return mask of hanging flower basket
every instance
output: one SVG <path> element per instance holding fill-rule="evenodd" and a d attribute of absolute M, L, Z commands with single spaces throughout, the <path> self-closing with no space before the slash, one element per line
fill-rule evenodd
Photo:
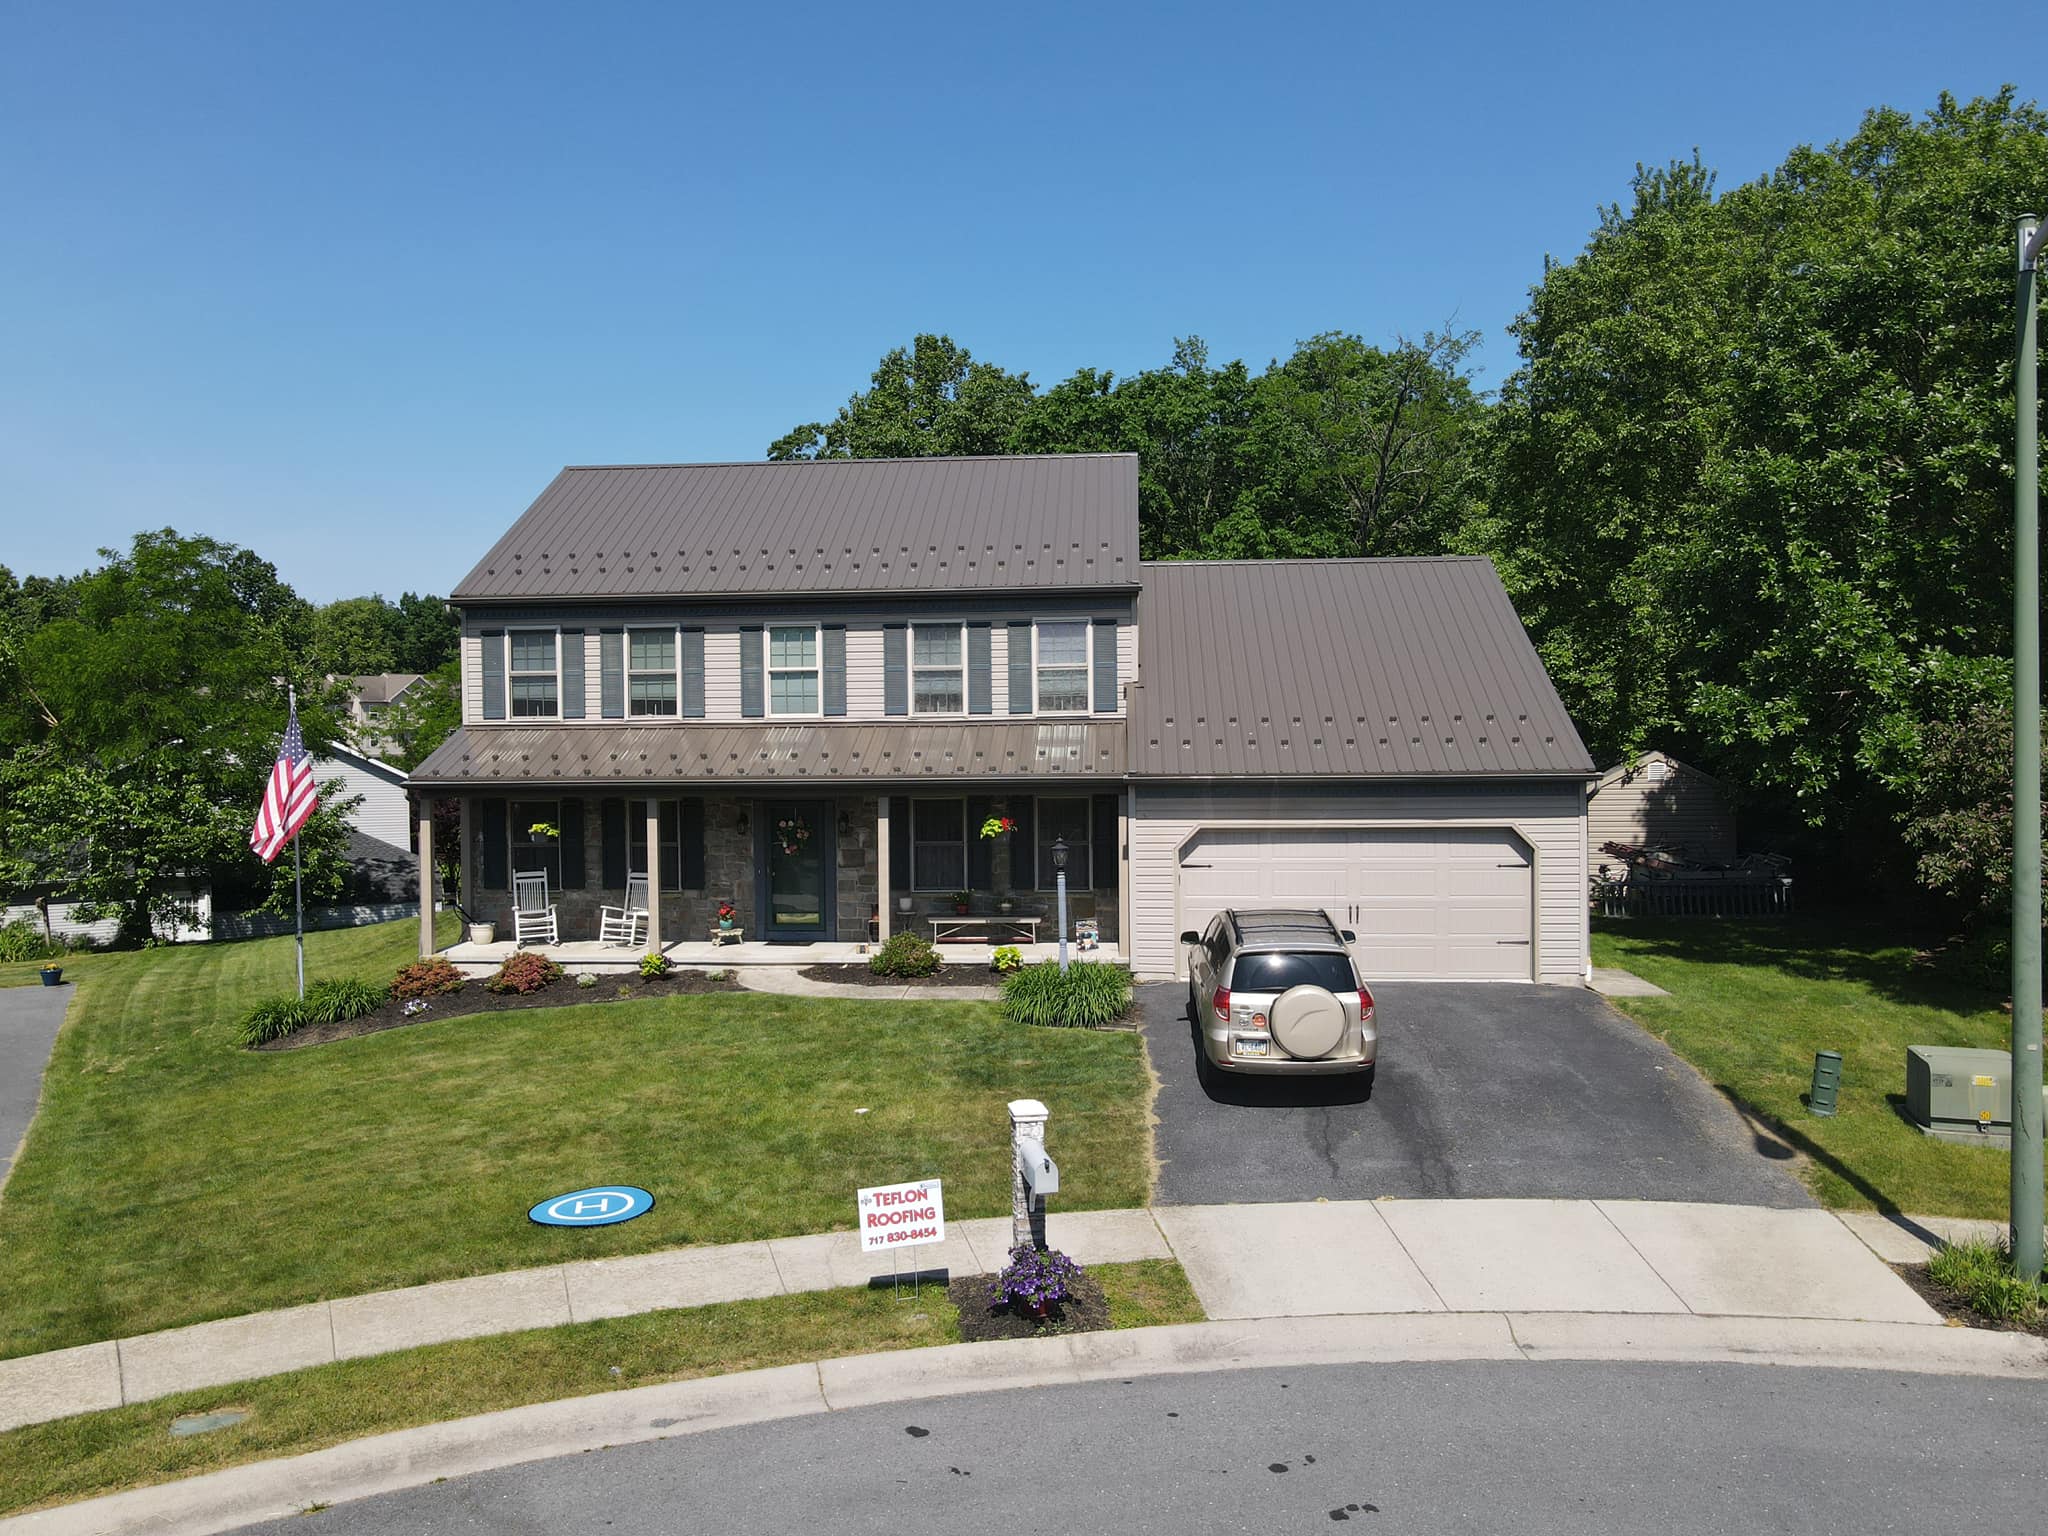
<path fill-rule="evenodd" d="M 776 822 L 775 835 L 777 846 L 784 855 L 794 855 L 802 851 L 812 835 L 809 825 L 802 817 L 790 817 Z"/>
<path fill-rule="evenodd" d="M 1017 829 L 1017 824 L 1013 817 L 1005 816 L 991 816 L 982 824 L 979 834 L 982 839 L 989 840 L 1008 835 Z"/>

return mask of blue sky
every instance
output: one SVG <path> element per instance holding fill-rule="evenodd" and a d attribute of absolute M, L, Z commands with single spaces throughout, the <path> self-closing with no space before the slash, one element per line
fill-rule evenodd
<path fill-rule="evenodd" d="M 1549 253 L 1569 258 L 1638 163 L 1701 152 L 1726 188 L 1770 170 L 1793 144 L 1845 137 L 1874 104 L 1924 111 L 1940 92 L 2042 94 L 2008 7 L 1955 3 L 1631 5 L 838 6 L 223 4 L 9 0 L 0 17 L 0 556 L 16 573 L 77 571 L 140 528 L 168 525 L 256 547 L 307 597 L 447 590 L 564 463 L 757 458 L 784 429 L 835 410 L 887 348 L 933 329 L 1045 385 L 1086 364 L 1127 373 L 1166 362 L 1177 334 L 1261 366 L 1305 335 L 1341 328 L 1380 343 L 1455 319 L 1485 333 L 1478 371 L 1489 385 L 1514 366 L 1509 324 Z"/>

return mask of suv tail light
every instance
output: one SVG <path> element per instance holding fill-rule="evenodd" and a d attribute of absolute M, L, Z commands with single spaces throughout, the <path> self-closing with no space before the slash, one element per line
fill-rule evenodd
<path fill-rule="evenodd" d="M 1228 988 L 1218 987 L 1213 994 L 1213 1009 L 1216 1022 L 1220 1024 L 1228 1024 L 1230 1015 L 1231 994 Z"/>
<path fill-rule="evenodd" d="M 1369 989 L 1361 986 L 1358 993 L 1362 1018 L 1370 1018 L 1373 1014 L 1375 1006 L 1374 999 Z"/>

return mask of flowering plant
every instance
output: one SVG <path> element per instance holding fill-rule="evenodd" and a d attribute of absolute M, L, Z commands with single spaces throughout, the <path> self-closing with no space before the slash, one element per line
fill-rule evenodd
<path fill-rule="evenodd" d="M 717 908 L 716 916 L 723 923 L 729 923 L 735 918 L 737 909 L 730 900 L 722 900 Z"/>
<path fill-rule="evenodd" d="M 430 1011 L 430 1005 L 425 998 L 416 997 L 406 1001 L 403 1005 L 401 1011 L 403 1016 L 411 1018 Z"/>
<path fill-rule="evenodd" d="M 1022 1244 L 1011 1250 L 1011 1262 L 998 1276 L 991 1297 L 991 1306 L 1007 1306 L 1041 1316 L 1047 1308 L 1067 1301 L 1072 1296 L 1072 1285 L 1082 1277 L 1082 1268 L 1064 1253 Z"/>
<path fill-rule="evenodd" d="M 793 817 L 780 820 L 776 825 L 776 837 L 781 850 L 786 855 L 793 855 L 799 852 L 811 836 L 811 830 L 803 817 Z"/>
<path fill-rule="evenodd" d="M 1012 833 L 1016 830 L 1017 824 L 1013 817 L 1005 816 L 991 816 L 982 824 L 979 834 L 982 839 L 992 839 Z"/>

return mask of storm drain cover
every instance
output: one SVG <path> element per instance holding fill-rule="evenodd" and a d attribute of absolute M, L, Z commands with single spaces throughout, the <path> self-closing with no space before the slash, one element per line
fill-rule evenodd
<path fill-rule="evenodd" d="M 248 1410 L 227 1410 L 215 1412 L 181 1416 L 171 1422 L 170 1431 L 173 1436 L 183 1437 L 195 1435 L 230 1427 L 245 1421 L 251 1416 Z"/>

